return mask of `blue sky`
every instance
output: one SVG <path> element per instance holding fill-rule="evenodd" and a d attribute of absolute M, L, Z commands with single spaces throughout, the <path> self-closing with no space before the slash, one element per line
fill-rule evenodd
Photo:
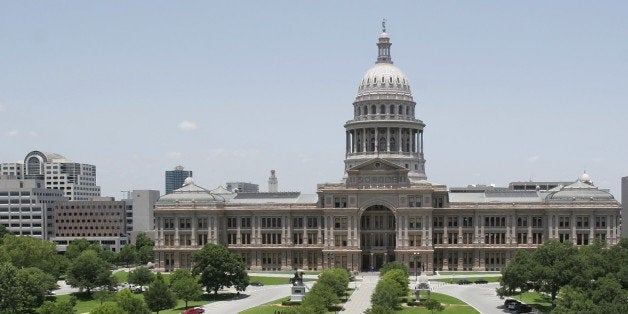
<path fill-rule="evenodd" d="M 628 4 L 623 1 L 126 1 L 0 1 L 0 161 L 20 161 L 30 150 L 54 151 L 74 161 L 95 164 L 103 194 L 119 198 L 123 189 L 164 189 L 164 171 L 180 164 L 193 171 L 196 183 L 210 189 L 229 181 L 256 182 L 265 191 L 270 170 L 276 168 L 280 189 L 313 193 L 317 184 L 342 178 L 345 141 L 343 124 L 353 116 L 352 105 L 361 75 L 374 63 L 381 19 L 386 17 L 393 61 L 409 76 L 419 118 L 427 124 L 425 131 L 426 172 L 430 181 L 455 186 L 480 183 L 501 185 L 520 180 L 575 180 L 584 169 L 598 186 L 609 189 L 619 199 L 620 177 L 628 175 L 626 126 L 628 90 Z"/>

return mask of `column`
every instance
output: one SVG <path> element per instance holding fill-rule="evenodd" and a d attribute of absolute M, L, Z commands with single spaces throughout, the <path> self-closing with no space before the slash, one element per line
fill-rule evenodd
<path fill-rule="evenodd" d="M 179 217 L 175 217 L 175 222 L 174 220 L 175 225 L 174 228 L 175 226 L 174 244 L 175 246 L 179 246 Z"/>
<path fill-rule="evenodd" d="M 197 246 L 196 235 L 196 231 L 197 219 L 196 215 L 193 215 L 191 219 L 191 228 L 192 226 L 191 233 L 191 246 Z"/>
<path fill-rule="evenodd" d="M 386 152 L 390 152 L 390 127 L 387 127 L 386 132 L 386 139 L 387 143 Z"/>
<path fill-rule="evenodd" d="M 422 157 L 423 155 L 423 132 L 421 129 L 420 134 L 420 153 Z"/>
<path fill-rule="evenodd" d="M 374 148 L 374 152 L 379 152 L 379 139 L 378 128 L 376 127 L 374 131 L 375 131 L 375 139 Z"/>
<path fill-rule="evenodd" d="M 350 131 L 346 131 L 346 154 L 347 156 L 350 152 Z"/>
<path fill-rule="evenodd" d="M 401 132 L 402 130 L 402 128 L 398 128 L 398 144 L 397 142 L 398 148 L 398 152 L 401 153 L 403 145 L 403 137 Z"/>
<path fill-rule="evenodd" d="M 363 141 L 362 146 L 363 144 L 363 150 L 362 150 L 365 154 L 367 151 L 367 147 L 366 136 L 367 138 L 366 132 L 366 128 L 364 128 L 363 131 L 362 138 L 363 136 Z"/>

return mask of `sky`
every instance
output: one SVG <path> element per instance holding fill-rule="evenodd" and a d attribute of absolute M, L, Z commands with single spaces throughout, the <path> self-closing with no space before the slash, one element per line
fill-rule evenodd
<path fill-rule="evenodd" d="M 628 176 L 628 139 L 625 132 L 628 113 L 628 2 L 622 1 L 10 1 L 0 0 L 0 162 L 16 162 L 33 150 L 58 153 L 73 161 L 97 165 L 97 182 L 105 196 L 123 197 L 122 191 L 137 189 L 164 189 L 164 171 L 181 165 L 194 172 L 195 183 L 210 190 L 231 181 L 253 182 L 266 192 L 270 169 L 276 169 L 280 190 L 315 193 L 317 184 L 341 180 L 345 150 L 344 123 L 353 118 L 353 103 L 362 74 L 375 63 L 382 18 L 386 18 L 393 62 L 409 77 L 418 119 L 425 123 L 424 144 L 428 180 L 453 187 L 480 184 L 506 185 L 515 180 L 575 181 L 584 170 L 598 187 L 609 189 L 619 201 L 621 176 Z"/>

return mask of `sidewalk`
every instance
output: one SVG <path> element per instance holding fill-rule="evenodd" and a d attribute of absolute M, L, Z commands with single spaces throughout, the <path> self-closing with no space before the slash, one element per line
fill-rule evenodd
<path fill-rule="evenodd" d="M 371 296 L 373 293 L 379 279 L 379 272 L 373 273 L 362 273 L 355 278 L 362 278 L 362 281 L 355 281 L 356 289 L 345 304 L 343 313 L 352 314 L 360 314 L 362 313 L 371 306 Z M 350 286 L 354 283 L 350 283 Z"/>

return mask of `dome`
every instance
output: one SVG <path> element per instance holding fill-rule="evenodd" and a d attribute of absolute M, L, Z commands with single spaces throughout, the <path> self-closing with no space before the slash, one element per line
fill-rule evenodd
<path fill-rule="evenodd" d="M 222 196 L 214 194 L 210 191 L 195 184 L 191 177 L 186 178 L 183 186 L 169 194 L 161 196 L 157 202 L 159 204 L 192 204 L 190 203 L 199 204 L 209 204 L 224 203 L 225 199 Z"/>
<path fill-rule="evenodd" d="M 591 183 L 591 179 L 590 175 L 585 172 L 581 175 L 580 174 L 579 181 L 582 182 L 587 183 Z"/>
<path fill-rule="evenodd" d="M 594 186 L 592 183 L 579 180 L 567 186 L 557 188 L 554 192 L 550 194 L 546 197 L 547 201 L 554 202 L 571 202 L 575 201 L 582 202 L 584 201 L 589 202 L 593 201 L 604 202 L 614 201 L 614 196 L 605 190 L 601 190 Z"/>
<path fill-rule="evenodd" d="M 412 97 L 408 78 L 399 68 L 390 63 L 377 63 L 365 72 L 360 82 L 357 97 L 375 94 L 398 94 L 410 97 Z"/>

